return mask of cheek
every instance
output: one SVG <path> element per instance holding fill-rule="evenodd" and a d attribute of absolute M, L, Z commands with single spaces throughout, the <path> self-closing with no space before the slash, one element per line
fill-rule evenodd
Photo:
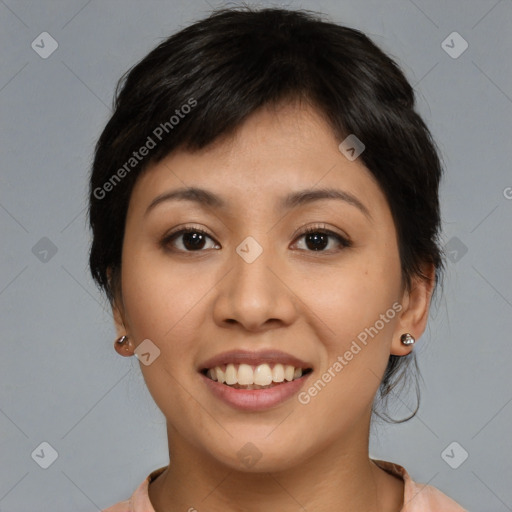
<path fill-rule="evenodd" d="M 316 294 L 312 307 L 322 321 L 317 323 L 328 326 L 322 328 L 324 350 L 321 365 L 315 379 L 311 381 L 299 398 L 313 424 L 322 429 L 324 436 L 329 439 L 334 438 L 342 431 L 361 419 L 370 410 L 389 359 L 391 341 L 398 315 L 395 308 L 400 307 L 395 295 L 371 278 L 366 285 L 358 276 L 342 279 L 330 280 L 330 294 Z M 329 421 L 324 420 L 327 414 Z"/>
<path fill-rule="evenodd" d="M 332 269 L 320 278 L 316 275 L 297 281 L 297 285 L 304 288 L 300 293 L 302 297 L 307 297 L 308 306 L 325 324 L 325 329 L 329 336 L 330 344 L 343 348 L 343 344 L 353 339 L 367 328 L 372 326 L 391 309 L 385 319 L 384 325 L 378 324 L 379 330 L 384 334 L 388 334 L 396 321 L 396 315 L 391 306 L 400 299 L 400 265 L 390 255 L 379 260 L 362 255 L 358 255 L 345 265 Z"/>
<path fill-rule="evenodd" d="M 123 260 L 123 273 L 122 278 L 123 296 L 129 327 L 137 343 L 147 337 L 160 347 L 163 356 L 170 354 L 173 361 L 181 353 L 186 352 L 189 344 L 186 340 L 194 340 L 198 323 L 197 315 L 201 312 L 201 300 L 213 286 L 213 278 L 207 273 L 198 274 L 197 269 L 189 275 L 180 268 L 179 272 L 164 258 L 155 256 L 150 250 L 145 253 L 129 254 Z"/>
<path fill-rule="evenodd" d="M 189 387 L 193 368 L 192 358 L 198 336 L 198 327 L 202 322 L 200 316 L 205 314 L 201 307 L 201 300 L 213 286 L 213 280 L 209 285 L 208 278 L 202 279 L 196 271 L 190 275 L 181 271 L 173 273 L 171 265 L 147 252 L 146 254 L 129 254 L 123 261 L 123 295 L 128 325 L 136 344 L 148 338 L 160 349 L 159 356 L 149 366 L 139 365 L 148 389 L 156 403 L 167 418 L 172 418 L 173 425 L 184 421 L 183 428 L 186 432 L 187 421 L 191 421 L 194 416 L 202 418 L 201 412 L 197 405 L 184 390 Z M 184 411 L 190 411 L 190 417 L 186 421 Z"/>
<path fill-rule="evenodd" d="M 310 400 L 317 402 L 312 408 L 318 408 L 318 415 L 326 407 L 337 405 L 344 411 L 363 412 L 372 402 L 389 359 L 391 343 L 400 308 L 400 264 L 391 250 L 380 259 L 362 254 L 342 268 L 338 268 L 314 287 L 308 286 L 313 292 L 309 294 L 308 307 L 318 319 L 316 332 L 322 339 L 324 347 L 320 373 L 317 377 L 321 380 L 307 395 L 319 396 Z"/>

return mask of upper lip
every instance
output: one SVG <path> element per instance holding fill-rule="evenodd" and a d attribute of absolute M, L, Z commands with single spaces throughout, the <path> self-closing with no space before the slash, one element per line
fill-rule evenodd
<path fill-rule="evenodd" d="M 278 350 L 272 349 L 267 350 L 251 351 L 233 350 L 221 353 L 201 363 L 199 370 L 200 371 L 231 363 L 236 364 L 241 364 L 258 365 L 266 363 L 280 363 L 284 365 L 291 365 L 297 368 L 307 369 L 312 368 L 312 365 L 296 357 Z"/>

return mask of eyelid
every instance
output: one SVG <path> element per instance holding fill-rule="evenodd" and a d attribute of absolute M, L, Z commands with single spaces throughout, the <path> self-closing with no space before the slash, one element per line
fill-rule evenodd
<path fill-rule="evenodd" d="M 174 228 L 170 231 L 165 234 L 162 238 L 167 239 L 179 233 L 181 234 L 182 232 L 191 231 L 195 230 L 196 231 L 206 235 L 213 239 L 213 235 L 211 235 L 208 231 L 201 227 L 197 225 L 189 224 L 184 224 L 186 225 L 181 225 Z"/>
<path fill-rule="evenodd" d="M 330 227 L 324 223 L 315 223 L 311 225 L 304 224 L 294 232 L 293 237 L 302 236 L 302 235 L 312 233 L 310 232 L 323 231 L 335 235 L 350 241 L 350 237 L 344 232 L 340 232 L 334 228 Z M 305 226 L 309 226 L 305 228 Z"/>

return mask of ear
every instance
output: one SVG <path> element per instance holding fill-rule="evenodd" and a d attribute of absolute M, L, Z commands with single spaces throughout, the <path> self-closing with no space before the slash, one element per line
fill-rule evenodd
<path fill-rule="evenodd" d="M 122 301 L 122 297 L 120 294 L 120 290 L 112 290 L 114 297 L 111 305 L 114 322 L 118 340 L 122 336 L 127 335 L 126 323 L 125 320 L 124 307 Z M 128 337 L 122 345 L 114 341 L 114 347 L 117 353 L 125 357 L 129 357 L 133 355 L 134 351 L 133 341 Z M 107 270 L 107 276 L 110 284 L 112 273 L 110 267 Z"/>
<path fill-rule="evenodd" d="M 395 329 L 391 346 L 391 354 L 399 356 L 404 356 L 411 352 L 412 347 L 402 344 L 400 338 L 403 333 L 410 333 L 416 340 L 424 333 L 427 323 L 430 308 L 430 304 L 435 284 L 435 265 L 429 264 L 422 268 L 423 276 L 415 276 L 412 278 L 410 290 L 404 290 L 403 297 L 401 302 L 402 308 Z"/>
<path fill-rule="evenodd" d="M 118 337 L 126 335 L 126 329 L 124 319 L 124 314 L 122 308 L 118 306 L 118 301 L 114 300 L 112 304 L 112 313 L 117 335 Z"/>
<path fill-rule="evenodd" d="M 124 310 L 122 302 L 122 298 L 120 295 L 119 290 L 112 290 L 112 268 L 109 266 L 106 271 L 107 278 L 113 294 L 114 294 L 114 298 L 111 305 L 114 323 L 118 337 L 122 336 L 126 334 L 126 330 L 124 318 Z"/>

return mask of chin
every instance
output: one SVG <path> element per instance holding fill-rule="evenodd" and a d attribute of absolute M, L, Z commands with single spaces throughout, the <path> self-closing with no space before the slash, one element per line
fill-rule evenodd
<path fill-rule="evenodd" d="M 286 432 L 276 433 L 279 428 L 272 434 L 268 435 L 276 426 L 269 428 L 268 426 L 264 429 L 258 429 L 258 435 L 254 435 L 254 429 L 247 429 L 247 435 L 236 435 L 232 438 L 217 443 L 208 450 L 212 456 L 220 463 L 235 471 L 251 473 L 274 472 L 284 471 L 298 465 L 307 458 L 307 452 L 297 450 L 305 448 L 304 443 L 296 440 Z M 298 436 L 303 438 L 306 436 Z"/>

